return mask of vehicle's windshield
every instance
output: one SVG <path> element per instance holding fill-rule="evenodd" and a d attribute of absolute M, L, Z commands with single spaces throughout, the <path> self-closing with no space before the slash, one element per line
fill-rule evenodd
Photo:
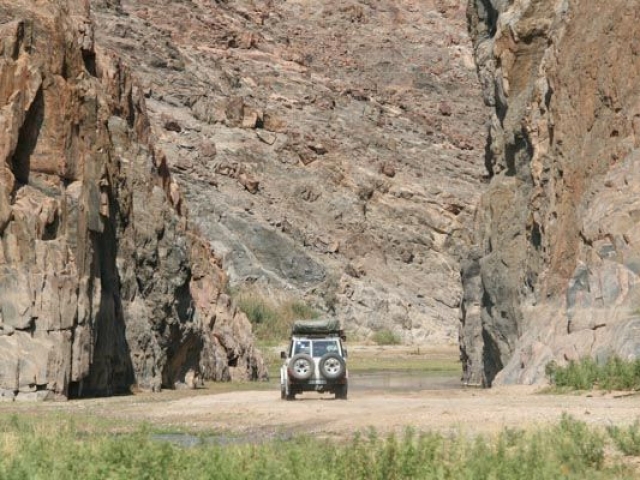
<path fill-rule="evenodd" d="M 337 340 L 296 340 L 293 344 L 293 355 L 302 353 L 311 355 L 314 357 L 321 357 L 327 353 L 332 352 L 340 353 L 338 342 Z"/>
<path fill-rule="evenodd" d="M 338 344 L 336 340 L 314 340 L 313 343 L 313 350 L 312 357 L 321 357 L 327 353 L 332 352 L 339 353 Z"/>
<path fill-rule="evenodd" d="M 310 354 L 311 352 L 311 348 L 310 344 L 311 342 L 307 340 L 299 340 L 294 343 L 293 354 L 300 354 L 298 353 Z"/>

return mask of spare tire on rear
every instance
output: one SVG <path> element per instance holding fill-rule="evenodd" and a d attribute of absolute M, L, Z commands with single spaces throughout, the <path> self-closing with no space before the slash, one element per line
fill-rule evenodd
<path fill-rule="evenodd" d="M 321 375 L 328 380 L 336 380 L 342 378 L 346 372 L 346 365 L 344 359 L 338 353 L 330 352 L 322 356 L 319 362 L 319 367 Z"/>
<path fill-rule="evenodd" d="M 314 374 L 314 363 L 313 359 L 309 354 L 300 353 L 293 356 L 290 361 L 288 367 L 288 372 L 290 376 L 297 380 L 308 380 Z"/>

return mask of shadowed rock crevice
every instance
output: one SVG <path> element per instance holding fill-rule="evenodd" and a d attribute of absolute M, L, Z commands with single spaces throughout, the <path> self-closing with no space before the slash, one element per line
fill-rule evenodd
<path fill-rule="evenodd" d="M 17 181 L 23 184 L 29 184 L 29 176 L 31 168 L 30 163 L 30 158 L 36 147 L 45 116 L 45 112 L 44 97 L 42 88 L 39 88 L 31 105 L 25 116 L 25 120 L 20 129 L 16 149 L 14 154 L 10 161 L 11 167 Z"/>
<path fill-rule="evenodd" d="M 530 162 L 533 157 L 533 148 L 530 141 L 527 137 L 526 132 L 521 131 L 515 133 L 513 143 L 507 143 L 505 150 L 505 160 L 507 168 L 505 175 L 510 176 L 518 175 L 518 178 L 524 182 L 531 183 L 530 168 Z"/>
<path fill-rule="evenodd" d="M 202 381 L 201 374 L 201 364 L 200 359 L 204 346 L 204 342 L 201 336 L 196 332 L 189 332 L 186 335 L 176 330 L 174 335 L 171 336 L 168 349 L 168 356 L 170 360 L 167 364 L 162 374 L 163 384 L 168 385 L 174 385 L 180 381 L 188 387 L 189 378 L 191 375 L 191 382 L 196 381 L 196 378 Z"/>
<path fill-rule="evenodd" d="M 484 377 L 482 385 L 486 387 L 491 387 L 493 381 L 496 375 L 502 370 L 503 366 L 501 359 L 501 351 L 498 344 L 487 330 L 482 330 L 483 350 L 483 357 L 482 357 L 484 368 Z"/>

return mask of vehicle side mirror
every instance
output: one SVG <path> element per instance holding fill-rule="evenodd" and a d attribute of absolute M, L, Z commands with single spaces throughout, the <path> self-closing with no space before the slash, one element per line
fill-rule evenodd
<path fill-rule="evenodd" d="M 281 351 L 280 356 L 281 359 L 286 359 L 287 357 L 287 355 L 285 351 Z"/>

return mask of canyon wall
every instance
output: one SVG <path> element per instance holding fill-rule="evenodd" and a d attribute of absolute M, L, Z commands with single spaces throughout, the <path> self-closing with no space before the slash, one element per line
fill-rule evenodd
<path fill-rule="evenodd" d="M 0 1 L 0 396 L 7 398 L 43 398 L 110 394 L 127 391 L 133 386 L 148 389 L 186 385 L 205 379 L 260 378 L 266 375 L 260 354 L 253 346 L 250 324 L 223 292 L 227 279 L 210 247 L 187 222 L 180 192 L 170 174 L 165 157 L 150 141 L 150 128 L 143 95 L 118 57 L 96 47 L 88 2 L 57 0 L 37 2 Z"/>
<path fill-rule="evenodd" d="M 492 107 L 485 161 L 491 182 L 476 211 L 474 247 L 462 270 L 464 293 L 462 305 L 461 342 L 465 381 L 470 384 L 529 383 L 545 381 L 545 366 L 552 360 L 560 364 L 589 355 L 601 360 L 616 355 L 628 360 L 640 356 L 640 225 L 640 88 L 636 80 L 640 71 L 640 14 L 634 1 L 593 2 L 584 0 L 469 0 L 468 22 L 485 103 Z"/>
<path fill-rule="evenodd" d="M 473 215 L 483 184 L 484 109 L 466 28 L 465 9 L 460 0 L 394 1 L 339 0 L 311 1 L 234 0 L 228 1 L 112 0 L 94 2 L 97 42 L 124 57 L 143 86 L 154 134 L 166 155 L 169 168 L 185 193 L 185 204 L 205 236 L 220 254 L 234 290 L 255 289 L 266 296 L 302 301 L 324 315 L 339 317 L 353 338 L 365 339 L 385 329 L 409 345 L 456 345 L 461 294 L 459 259 L 468 246 Z"/>

